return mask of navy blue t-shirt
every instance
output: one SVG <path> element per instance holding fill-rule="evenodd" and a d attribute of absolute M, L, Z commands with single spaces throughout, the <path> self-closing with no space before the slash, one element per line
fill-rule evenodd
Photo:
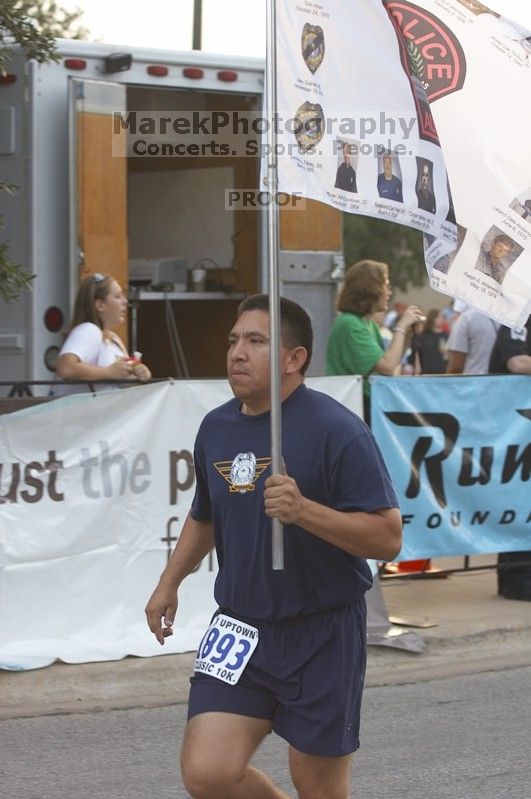
<path fill-rule="evenodd" d="M 214 593 L 218 605 L 237 614 L 264 620 L 277 620 L 349 605 L 365 593 L 372 583 L 371 572 L 365 560 L 354 556 L 295 525 L 284 525 L 284 570 L 272 570 L 271 521 L 264 513 L 264 482 L 270 474 L 270 414 L 246 415 L 240 411 L 240 401 L 233 399 L 206 415 L 200 427 L 195 445 L 196 491 L 190 514 L 197 521 L 212 520 L 219 566 Z M 341 511 L 371 511 L 399 506 L 388 472 L 372 433 L 360 418 L 329 396 L 301 385 L 282 403 L 282 449 L 288 475 L 294 478 L 303 496 Z"/>
<path fill-rule="evenodd" d="M 530 315 L 523 330 L 517 332 L 506 326 L 501 326 L 498 331 L 496 339 L 490 356 L 489 369 L 489 374 L 512 374 L 507 366 L 507 362 L 510 358 L 522 355 L 531 355 L 531 317 Z"/>

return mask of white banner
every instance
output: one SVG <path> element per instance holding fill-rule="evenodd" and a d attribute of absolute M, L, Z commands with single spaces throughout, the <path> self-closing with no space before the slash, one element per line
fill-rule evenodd
<path fill-rule="evenodd" d="M 176 542 L 191 503 L 195 487 L 193 449 L 196 432 L 205 413 L 233 396 L 224 380 L 168 382 L 91 395 L 74 395 L 0 417 L 0 669 L 24 669 L 45 666 L 58 659 L 71 663 L 119 659 L 127 655 L 147 656 L 195 650 L 214 609 L 213 588 L 216 566 L 213 554 L 181 586 L 174 636 L 161 648 L 147 628 L 143 609 Z M 362 415 L 361 377 L 308 378 L 307 384 L 330 395 Z"/>
<path fill-rule="evenodd" d="M 366 0 L 362 3 L 346 0 L 277 0 L 277 49 L 279 189 L 328 203 L 339 209 L 394 221 L 424 231 L 426 262 L 432 287 L 460 298 L 506 325 L 522 327 L 531 311 L 531 149 L 527 140 L 531 117 L 531 34 L 475 0 Z"/>

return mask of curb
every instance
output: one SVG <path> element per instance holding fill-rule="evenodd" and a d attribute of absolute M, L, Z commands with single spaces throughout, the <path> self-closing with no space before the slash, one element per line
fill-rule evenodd
<path fill-rule="evenodd" d="M 419 656 L 404 651 L 399 661 L 397 650 L 391 650 L 381 647 L 372 647 L 369 654 L 366 685 L 373 687 L 387 685 L 399 685 L 457 676 L 525 667 L 531 665 L 531 626 L 522 626 L 515 628 L 501 628 L 476 632 L 454 639 L 434 637 L 426 641 L 427 649 Z"/>
<path fill-rule="evenodd" d="M 189 678 L 195 657 L 195 652 L 175 655 L 165 655 L 149 658 L 128 657 L 122 660 L 79 664 L 56 663 L 44 669 L 25 672 L 0 672 L 0 693 L 2 700 L 0 719 L 28 718 L 47 715 L 72 714 L 136 708 L 150 708 L 186 704 L 188 695 Z M 469 674 L 519 668 L 531 665 L 531 625 L 515 628 L 501 628 L 476 632 L 452 639 L 425 635 L 427 647 L 422 655 L 391 647 L 369 646 L 366 687 L 401 685 Z"/>

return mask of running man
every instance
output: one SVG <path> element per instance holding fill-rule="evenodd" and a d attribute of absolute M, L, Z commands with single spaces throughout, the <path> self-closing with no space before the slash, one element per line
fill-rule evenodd
<path fill-rule="evenodd" d="M 401 518 L 391 481 L 372 433 L 361 419 L 335 400 L 303 385 L 312 350 L 312 325 L 306 312 L 295 302 L 281 298 L 281 376 L 283 453 L 287 474 L 270 474 L 270 376 L 269 301 L 267 295 L 253 295 L 242 302 L 228 340 L 227 371 L 235 398 L 207 414 L 199 429 L 195 447 L 196 493 L 171 559 L 145 609 L 149 626 L 161 645 L 172 632 L 179 586 L 215 545 L 219 566 L 214 595 L 219 607 L 199 647 L 189 698 L 188 720 L 180 761 L 185 786 L 194 799 L 288 799 L 269 777 L 248 764 L 266 734 L 274 731 L 288 742 L 291 778 L 300 799 L 348 799 L 351 756 L 358 747 L 359 720 L 366 659 L 366 592 L 371 585 L 371 573 L 365 558 L 393 561 L 401 546 Z M 285 569 L 273 571 L 271 559 L 271 517 L 284 523 Z"/>

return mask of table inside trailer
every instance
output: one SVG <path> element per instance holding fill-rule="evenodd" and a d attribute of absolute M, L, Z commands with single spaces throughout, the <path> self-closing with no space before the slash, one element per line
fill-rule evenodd
<path fill-rule="evenodd" d="M 155 377 L 224 377 L 226 373 L 225 366 L 228 333 L 234 321 L 238 305 L 247 294 L 242 292 L 196 291 L 160 291 L 134 287 L 130 292 L 130 351 L 142 351 L 144 359 Z"/>

